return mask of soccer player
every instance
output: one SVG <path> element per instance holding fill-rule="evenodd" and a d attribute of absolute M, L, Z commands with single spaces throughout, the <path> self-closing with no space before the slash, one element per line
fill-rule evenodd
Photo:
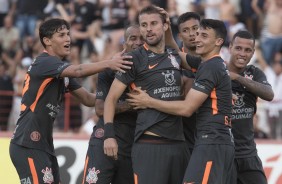
<path fill-rule="evenodd" d="M 95 106 L 96 112 L 100 119 L 97 125 L 93 128 L 93 132 L 91 136 L 87 153 L 83 179 L 83 183 L 90 183 L 91 179 L 93 179 L 91 173 L 96 172 L 97 179 L 96 184 L 107 184 L 111 183 L 116 184 L 134 184 L 131 156 L 131 150 L 134 138 L 135 127 L 137 116 L 137 112 L 132 110 L 132 109 L 125 100 L 127 97 L 125 92 L 118 101 L 115 110 L 116 115 L 114 119 L 114 126 L 115 136 L 118 146 L 118 156 L 116 160 L 113 159 L 104 154 L 103 144 L 104 134 L 104 123 L 103 119 L 104 107 L 104 102 L 109 91 L 115 76 L 115 72 L 111 70 L 106 70 L 98 74 L 98 81 Z M 125 40 L 124 47 L 125 51 L 129 52 L 141 46 L 144 42 L 139 29 L 139 25 L 132 25 L 125 30 L 124 39 Z"/>
<path fill-rule="evenodd" d="M 232 81 L 232 92 L 239 98 L 233 103 L 232 118 L 232 132 L 234 136 L 235 144 L 235 153 L 233 183 L 248 184 L 252 183 L 259 184 L 266 184 L 267 180 L 264 172 L 260 158 L 258 156 L 256 146 L 254 139 L 254 130 L 253 123 L 254 115 L 256 112 L 256 103 L 258 97 L 268 101 L 272 100 L 274 96 L 272 89 L 264 73 L 258 68 L 252 65 L 248 65 L 255 51 L 255 39 L 252 34 L 247 31 L 238 31 L 233 37 L 229 48 L 231 56 L 228 67 Z"/>
<path fill-rule="evenodd" d="M 140 31 L 146 43 L 143 46 L 129 53 L 132 57 L 133 64 L 131 70 L 128 70 L 125 74 L 118 72 L 113 82 L 105 102 L 104 120 L 105 122 L 104 152 L 109 156 L 117 157 L 117 146 L 114 131 L 114 119 L 116 104 L 119 98 L 129 84 L 133 83 L 137 86 L 147 91 L 153 98 L 160 99 L 167 101 L 182 99 L 181 90 L 181 70 L 180 66 L 181 60 L 179 54 L 173 49 L 165 47 L 165 33 L 169 25 L 165 22 L 165 18 L 155 6 L 148 6 L 140 11 L 138 18 L 140 27 Z M 132 158 L 135 183 L 142 184 L 165 183 L 181 184 L 188 161 L 189 152 L 184 140 L 182 121 L 180 116 L 176 116 L 161 112 L 154 109 L 146 109 L 138 111 L 135 134 L 135 138 L 132 150 Z"/>
<path fill-rule="evenodd" d="M 179 16 L 178 21 L 177 19 L 178 31 L 179 31 L 178 36 L 179 38 L 182 42 L 182 49 L 181 47 L 182 52 L 189 53 L 190 55 L 197 56 L 196 51 L 196 41 L 195 43 L 196 36 L 200 23 L 200 15 L 194 12 L 186 12 Z M 196 113 L 195 113 L 189 117 L 182 117 L 184 133 L 185 139 L 188 145 L 189 150 L 191 155 L 194 146 L 195 140 L 196 118 Z M 183 84 L 184 94 L 186 95 L 191 88 L 192 86 L 193 81 L 195 77 L 195 71 L 197 70 L 183 70 Z"/>
<path fill-rule="evenodd" d="M 21 183 L 60 183 L 59 169 L 54 150 L 52 132 L 53 134 L 53 123 L 60 108 L 60 103 L 65 92 L 71 92 L 83 104 L 87 106 L 94 106 L 95 98 L 95 94 L 89 93 L 74 80 L 73 77 L 85 77 L 97 73 L 107 68 L 122 71 L 131 67 L 124 65 L 131 63 L 123 60 L 131 57 L 127 56 L 117 56 L 113 59 L 89 64 L 71 65 L 64 61 L 65 57 L 70 54 L 71 49 L 70 36 L 70 26 L 64 19 L 50 19 L 40 25 L 39 32 L 40 41 L 45 49 L 43 53 L 36 57 L 34 61 L 29 68 L 26 75 L 22 94 L 21 111 L 20 117 L 11 140 L 10 149 L 10 157 L 18 173 Z"/>
<path fill-rule="evenodd" d="M 188 64 L 197 70 L 194 82 L 192 88 L 188 93 L 184 101 L 165 101 L 153 98 L 148 94 L 138 88 L 134 90 L 139 94 L 128 94 L 131 99 L 128 100 L 132 106 L 137 106 L 135 109 L 151 108 L 171 114 L 185 116 L 191 116 L 193 112 L 197 111 L 195 144 L 190 161 L 186 170 L 184 179 L 184 183 L 201 183 L 205 184 L 210 183 L 230 183 L 230 179 L 233 167 L 234 151 L 234 144 L 231 130 L 230 121 L 232 104 L 231 81 L 224 63 L 222 59 L 219 55 L 219 51 L 223 44 L 227 33 L 224 23 L 222 21 L 210 19 L 202 19 L 200 25 L 196 39 L 196 53 L 202 57 L 202 63 L 192 61 L 187 54 L 187 60 Z"/>

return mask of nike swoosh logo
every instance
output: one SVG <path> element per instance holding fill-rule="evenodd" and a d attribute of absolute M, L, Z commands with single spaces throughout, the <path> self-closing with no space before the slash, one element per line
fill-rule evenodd
<path fill-rule="evenodd" d="M 158 65 L 158 63 L 157 63 L 153 65 L 149 65 L 149 69 L 152 69 Z"/>

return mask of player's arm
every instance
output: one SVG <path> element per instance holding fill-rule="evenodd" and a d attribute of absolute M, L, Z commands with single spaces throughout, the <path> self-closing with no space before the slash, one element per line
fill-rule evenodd
<path fill-rule="evenodd" d="M 125 101 L 121 102 L 118 102 L 115 107 L 115 114 L 123 113 L 124 112 L 128 111 L 132 109 L 130 105 Z M 104 115 L 104 111 L 105 101 L 101 99 L 96 99 L 95 105 L 95 109 L 96 113 L 98 116 L 102 116 Z"/>
<path fill-rule="evenodd" d="M 77 98 L 82 104 L 89 107 L 93 107 L 95 105 L 96 95 L 94 93 L 90 93 L 83 87 L 80 88 L 71 92 L 71 94 Z"/>
<path fill-rule="evenodd" d="M 242 76 L 233 72 L 230 72 L 230 76 L 231 80 L 233 80 L 237 81 L 242 84 L 242 85 L 246 87 L 246 89 L 250 91 L 251 92 L 264 100 L 270 101 L 273 99 L 274 95 L 272 88 L 270 85 L 265 84 L 258 82 L 252 80 Z"/>
<path fill-rule="evenodd" d="M 164 101 L 152 98 L 145 92 L 138 88 L 135 89 L 138 94 L 129 94 L 127 95 L 131 98 L 127 99 L 130 104 L 130 105 L 134 106 L 134 109 L 145 108 L 153 108 L 162 112 L 164 112 L 170 114 L 184 116 L 188 117 L 192 115 L 201 105 L 208 97 L 208 95 L 202 92 L 196 90 L 192 88 L 188 93 L 186 96 L 184 101 Z"/>
<path fill-rule="evenodd" d="M 126 59 L 128 60 L 132 58 L 132 56 L 126 55 L 121 55 L 125 52 L 120 52 L 119 55 L 115 55 L 115 57 L 111 59 L 102 61 L 95 63 L 88 63 L 77 65 L 71 65 L 64 69 L 61 74 L 60 77 L 73 77 L 77 78 L 79 77 L 83 77 L 95 74 L 109 68 L 115 71 L 120 71 L 124 73 L 126 69 L 130 69 L 131 68 L 130 65 L 132 65 L 132 62 L 128 61 L 126 61 Z"/>
<path fill-rule="evenodd" d="M 114 137 L 115 137 L 113 123 L 115 112 L 116 105 L 118 100 L 126 88 L 127 86 L 123 83 L 117 79 L 115 79 L 112 84 L 108 94 L 105 101 L 104 108 L 107 111 L 104 111 L 104 120 L 105 124 L 104 129 L 104 136 L 105 140 L 104 141 L 104 153 L 108 156 L 112 157 L 115 159 L 117 159 L 118 146 L 116 141 Z"/>

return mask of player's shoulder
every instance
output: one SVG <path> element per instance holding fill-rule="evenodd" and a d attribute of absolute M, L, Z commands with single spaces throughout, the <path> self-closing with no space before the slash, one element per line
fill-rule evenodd
<path fill-rule="evenodd" d="M 259 73 L 263 73 L 263 71 L 259 68 L 255 66 L 250 64 L 251 65 L 247 65 L 245 69 L 244 73 L 252 74 L 253 75 Z"/>
<path fill-rule="evenodd" d="M 61 62 L 63 61 L 58 58 L 58 57 L 50 55 L 47 53 L 44 52 L 42 53 L 35 58 L 35 62 L 37 63 L 46 62 Z"/>

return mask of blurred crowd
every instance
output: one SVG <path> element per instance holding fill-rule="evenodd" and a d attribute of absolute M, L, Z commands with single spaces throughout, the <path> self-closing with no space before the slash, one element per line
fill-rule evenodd
<path fill-rule="evenodd" d="M 20 112 L 20 105 L 22 88 L 26 72 L 34 57 L 43 51 L 38 35 L 38 27 L 42 21 L 51 17 L 58 17 L 63 18 L 71 24 L 72 49 L 71 54 L 67 60 L 72 63 L 80 63 L 95 62 L 112 57 L 115 53 L 122 50 L 124 28 L 136 22 L 139 10 L 148 5 L 154 4 L 167 10 L 170 16 L 172 29 L 176 40 L 181 48 L 181 43 L 178 38 L 177 17 L 183 13 L 189 11 L 195 11 L 205 18 L 220 19 L 224 21 L 229 32 L 229 40 L 237 31 L 247 29 L 255 36 L 257 44 L 256 53 L 251 62 L 261 68 L 265 73 L 273 89 L 275 96 L 273 102 L 265 102 L 259 99 L 256 118 L 254 123 L 256 137 L 265 138 L 282 139 L 282 18 L 282 0 L 35 0 L 0 0 L 0 117 L 0 130 L 13 130 Z M 69 125 L 70 131 L 79 132 L 84 130 L 87 132 L 97 121 L 97 117 L 92 109 L 82 106 L 68 95 L 70 110 Z M 97 75 L 80 80 L 83 86 L 95 94 Z M 56 131 L 64 130 L 65 112 L 63 107 L 55 123 Z M 221 55 L 228 63 L 229 57 L 228 40 L 221 51 Z"/>

